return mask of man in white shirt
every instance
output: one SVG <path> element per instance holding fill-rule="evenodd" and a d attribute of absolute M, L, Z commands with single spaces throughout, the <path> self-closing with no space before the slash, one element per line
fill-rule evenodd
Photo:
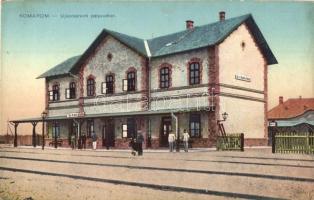
<path fill-rule="evenodd" d="M 169 148 L 170 152 L 173 152 L 174 148 L 175 136 L 171 131 L 171 134 L 170 132 L 168 136 Z"/>
<path fill-rule="evenodd" d="M 183 134 L 183 138 L 184 148 L 185 152 L 188 152 L 188 144 L 190 136 L 189 135 L 187 131 L 186 130 L 185 128 Z"/>

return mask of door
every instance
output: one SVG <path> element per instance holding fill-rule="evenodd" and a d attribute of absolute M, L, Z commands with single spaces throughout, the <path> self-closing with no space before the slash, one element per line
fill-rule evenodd
<path fill-rule="evenodd" d="M 114 145 L 115 136 L 114 121 L 113 119 L 108 119 L 105 124 L 102 129 L 103 129 L 102 132 L 102 136 L 103 142 L 102 140 L 102 145 L 108 148 L 110 147 L 114 147 L 115 143 Z"/>
<path fill-rule="evenodd" d="M 169 146 L 168 145 L 168 136 L 171 131 L 172 131 L 171 118 L 172 117 L 163 117 L 161 121 L 161 126 L 160 137 L 161 141 L 160 142 L 160 146 L 165 147 Z"/>

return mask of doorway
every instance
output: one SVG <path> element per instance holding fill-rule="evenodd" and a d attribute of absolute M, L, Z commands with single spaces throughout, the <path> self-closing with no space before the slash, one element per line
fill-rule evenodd
<path fill-rule="evenodd" d="M 171 117 L 163 117 L 161 121 L 160 139 L 160 146 L 163 147 L 168 147 L 168 137 L 170 132 L 172 132 L 172 121 Z"/>
<path fill-rule="evenodd" d="M 114 121 L 113 119 L 110 119 L 106 120 L 105 125 L 103 125 L 102 132 L 102 146 L 107 148 L 116 146 L 115 145 L 115 130 Z"/>

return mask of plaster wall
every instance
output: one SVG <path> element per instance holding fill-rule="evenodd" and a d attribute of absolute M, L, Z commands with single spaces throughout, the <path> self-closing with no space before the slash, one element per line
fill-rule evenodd
<path fill-rule="evenodd" d="M 84 85 L 86 85 L 87 77 L 91 75 L 95 76 L 96 88 L 96 95 L 101 95 L 101 83 L 105 81 L 105 75 L 111 72 L 115 74 L 115 93 L 123 92 L 122 87 L 122 80 L 126 78 L 126 72 L 130 67 L 134 67 L 137 71 L 136 78 L 136 90 L 138 91 L 142 90 L 141 85 L 141 77 L 142 57 L 131 49 L 125 45 L 115 39 L 111 36 L 107 36 L 103 42 L 99 46 L 96 54 L 92 56 L 85 66 L 84 71 Z M 112 60 L 108 59 L 109 52 L 112 56 Z M 87 95 L 85 87 L 84 89 L 84 96 Z"/>
<path fill-rule="evenodd" d="M 245 138 L 264 138 L 264 103 L 262 102 L 247 100 L 235 98 L 220 96 L 220 110 L 219 117 L 224 112 L 228 112 L 228 119 L 223 123 L 225 128 L 226 133 L 244 133 Z"/>
<path fill-rule="evenodd" d="M 264 64 L 265 64 L 263 56 L 261 53 L 248 29 L 245 24 L 242 24 L 228 37 L 219 46 L 219 79 L 220 83 L 228 84 L 257 90 L 264 91 Z M 238 80 L 235 77 L 235 75 L 243 75 L 251 79 L 250 82 Z M 242 47 L 242 43 L 244 43 L 245 47 Z"/>

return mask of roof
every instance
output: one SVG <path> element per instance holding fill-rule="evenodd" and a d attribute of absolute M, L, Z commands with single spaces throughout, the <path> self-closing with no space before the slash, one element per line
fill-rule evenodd
<path fill-rule="evenodd" d="M 143 116 L 154 115 L 166 114 L 175 113 L 183 113 L 193 111 L 205 111 L 209 108 L 207 107 L 192 107 L 192 108 L 184 110 L 173 109 L 153 110 L 142 111 L 124 112 L 109 113 L 91 114 L 87 114 L 83 116 L 78 117 L 74 117 L 75 119 L 77 118 L 86 119 L 104 117 L 115 117 L 128 116 L 132 116 L 145 115 Z M 15 123 L 25 123 L 38 122 L 42 122 L 43 119 L 40 117 L 35 117 L 33 118 L 28 118 L 15 120 L 11 120 L 10 122 Z M 50 116 L 45 118 L 45 121 L 66 120 L 74 118 L 70 118 L 65 115 L 63 116 Z"/>
<path fill-rule="evenodd" d="M 79 56 L 75 56 L 68 59 L 52 68 L 39 76 L 36 78 L 42 78 L 55 76 L 62 75 L 66 75 L 70 73 L 70 71 L 75 63 L 78 61 L 81 56 L 80 54 Z"/>
<path fill-rule="evenodd" d="M 297 99 L 289 99 L 281 104 L 280 104 L 268 111 L 268 118 L 269 120 L 276 119 L 288 119 L 296 117 L 302 115 L 306 112 L 313 110 L 314 110 L 314 98 L 299 98 Z"/>
<path fill-rule="evenodd" d="M 75 56 L 76 60 L 72 58 L 56 66 L 38 77 L 39 78 L 43 78 L 51 76 L 64 75 L 77 72 L 81 65 L 87 58 L 97 47 L 106 36 L 110 35 L 116 39 L 140 54 L 147 58 L 149 54 L 153 58 L 197 49 L 215 45 L 220 43 L 225 39 L 237 28 L 244 23 L 247 25 L 266 60 L 269 65 L 278 63 L 276 59 L 262 34 L 255 22 L 251 14 L 245 15 L 201 26 L 196 26 L 191 30 L 186 30 L 171 34 L 146 40 L 124 34 L 103 28 L 103 30 L 88 48 L 79 58 Z M 147 49 L 144 47 L 147 41 Z"/>

